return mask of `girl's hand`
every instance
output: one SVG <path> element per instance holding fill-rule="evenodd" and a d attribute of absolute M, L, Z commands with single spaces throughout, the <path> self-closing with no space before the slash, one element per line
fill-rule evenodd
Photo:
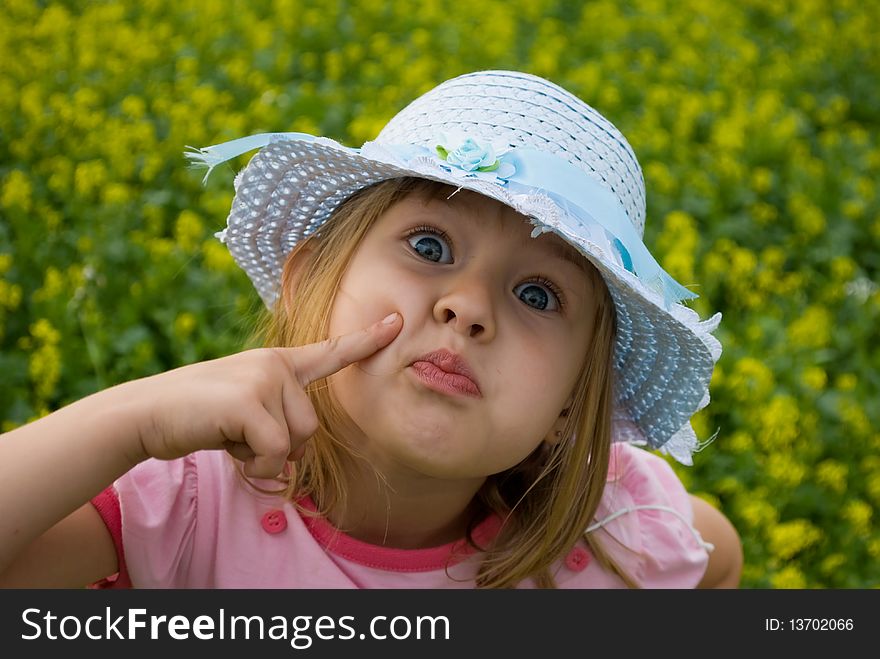
<path fill-rule="evenodd" d="M 138 426 L 143 458 L 174 459 L 203 449 L 224 449 L 245 463 L 244 474 L 257 478 L 273 478 L 281 472 L 287 461 L 300 458 L 305 450 L 304 444 L 318 429 L 316 412 L 304 390 L 311 381 L 328 376 L 353 363 L 368 357 L 391 342 L 402 327 L 401 315 L 394 313 L 383 320 L 359 331 L 301 347 L 254 349 L 211 361 L 200 362 L 122 385 L 126 396 L 148 402 L 150 411 Z"/>

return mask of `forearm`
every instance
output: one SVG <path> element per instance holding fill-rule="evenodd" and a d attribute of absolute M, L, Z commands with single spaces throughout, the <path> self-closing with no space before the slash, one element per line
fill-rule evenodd
<path fill-rule="evenodd" d="M 132 390 L 131 382 L 89 396 L 38 420 L 0 436 L 0 518 L 0 573 L 33 540 L 83 504 L 146 457 L 140 438 L 140 409 L 144 406 Z"/>

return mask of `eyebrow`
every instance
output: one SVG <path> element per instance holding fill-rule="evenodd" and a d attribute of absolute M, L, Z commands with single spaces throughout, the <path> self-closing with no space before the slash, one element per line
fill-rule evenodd
<path fill-rule="evenodd" d="M 547 241 L 544 247 L 545 251 L 550 255 L 556 258 L 572 264 L 579 268 L 585 274 L 589 274 L 585 257 L 574 248 L 567 243 L 553 242 Z"/>

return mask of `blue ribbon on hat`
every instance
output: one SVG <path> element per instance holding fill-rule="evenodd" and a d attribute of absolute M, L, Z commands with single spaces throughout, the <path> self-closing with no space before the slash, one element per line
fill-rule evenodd
<path fill-rule="evenodd" d="M 216 145 L 200 148 L 188 146 L 184 156 L 190 160 L 192 167 L 208 167 L 203 180 L 204 185 L 215 167 L 243 154 L 256 149 L 260 149 L 273 142 L 298 140 L 310 142 L 315 141 L 316 137 L 305 133 L 289 132 L 282 133 L 262 133 L 240 138 Z"/>
<path fill-rule="evenodd" d="M 634 274 L 648 287 L 662 295 L 667 308 L 682 300 L 698 298 L 698 295 L 681 285 L 665 272 L 644 244 L 622 205 L 615 195 L 568 161 L 548 153 L 528 148 L 521 147 L 509 150 L 499 158 L 499 162 L 512 165 L 515 171 L 507 177 L 494 176 L 491 172 L 456 172 L 458 177 L 491 180 L 515 193 L 533 194 L 539 192 L 545 194 L 565 212 L 582 223 L 592 222 L 604 228 L 613 238 L 613 244 L 619 251 L 623 267 Z M 194 165 L 209 167 L 202 182 L 207 180 L 214 167 L 250 151 L 281 141 L 320 141 L 316 137 L 305 133 L 288 132 L 258 134 L 199 149 L 191 148 L 185 155 Z M 441 158 L 437 152 L 422 146 L 381 144 L 382 148 L 392 153 L 401 160 L 401 167 L 414 158 L 433 157 L 451 172 L 453 167 Z M 358 154 L 361 149 L 351 149 L 325 138 L 319 138 L 336 148 Z"/>

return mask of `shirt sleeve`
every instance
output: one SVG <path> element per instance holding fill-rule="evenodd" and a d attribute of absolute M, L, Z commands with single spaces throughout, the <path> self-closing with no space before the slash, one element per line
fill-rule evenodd
<path fill-rule="evenodd" d="M 115 490 L 111 485 L 90 501 L 103 520 L 113 541 L 117 556 L 118 572 L 90 585 L 94 589 L 113 589 L 130 588 L 131 584 L 125 562 L 124 550 L 122 538 L 121 512 L 118 497 Z"/>
<path fill-rule="evenodd" d="M 615 443 L 612 450 L 608 481 L 596 518 L 596 526 L 604 531 L 603 545 L 634 578 L 641 587 L 651 589 L 695 588 L 707 569 L 710 547 L 693 526 L 693 510 L 688 492 L 669 464 L 657 455 L 625 443 Z"/>
<path fill-rule="evenodd" d="M 133 588 L 173 588 L 184 579 L 192 558 L 198 498 L 198 476 L 195 459 L 190 455 L 176 460 L 166 461 L 151 459 L 140 464 L 118 479 L 113 486 L 118 502 L 121 532 L 120 549 L 124 548 L 124 566 Z M 106 524 L 109 518 L 102 513 Z M 107 524 L 113 536 L 112 525 Z"/>

